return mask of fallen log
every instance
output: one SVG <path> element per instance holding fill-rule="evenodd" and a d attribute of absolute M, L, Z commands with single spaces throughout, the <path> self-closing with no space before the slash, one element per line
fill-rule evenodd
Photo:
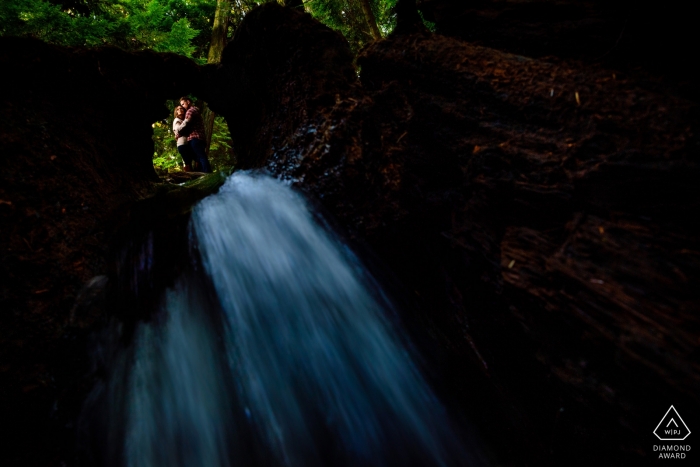
<path fill-rule="evenodd" d="M 691 217 L 698 210 L 697 113 L 693 103 L 601 68 L 558 65 L 428 34 L 397 36 L 371 45 L 360 53 L 361 85 L 347 71 L 345 45 L 319 40 L 331 33 L 304 15 L 268 5 L 251 13 L 224 54 L 220 73 L 229 83 L 219 111 L 228 117 L 240 161 L 247 167 L 263 167 L 291 181 L 320 202 L 353 237 L 368 243 L 414 295 L 423 315 L 450 354 L 449 371 L 463 397 L 483 396 L 485 408 L 471 413 L 491 439 L 518 438 L 523 451 L 506 455 L 525 463 L 584 465 L 606 458 L 611 465 L 652 459 L 648 436 L 669 404 L 681 400 L 689 413 L 697 409 L 700 380 L 697 353 L 700 270 L 698 232 Z M 255 120 L 239 127 L 234 119 L 255 112 Z"/>

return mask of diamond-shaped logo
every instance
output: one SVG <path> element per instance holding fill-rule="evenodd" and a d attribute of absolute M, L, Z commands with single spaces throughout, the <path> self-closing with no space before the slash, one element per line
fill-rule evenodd
<path fill-rule="evenodd" d="M 685 440 L 690 433 L 689 429 L 676 410 L 673 405 L 668 410 L 660 422 L 655 429 L 654 433 L 659 440 L 670 441 L 676 441 Z"/>

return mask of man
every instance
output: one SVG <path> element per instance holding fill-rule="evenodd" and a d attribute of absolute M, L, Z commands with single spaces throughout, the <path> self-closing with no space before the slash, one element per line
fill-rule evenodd
<path fill-rule="evenodd" d="M 202 117 L 198 108 L 192 104 L 191 98 L 185 96 L 180 99 L 180 105 L 186 110 L 185 119 L 185 128 L 189 131 L 188 142 L 195 155 L 196 159 L 199 163 L 201 171 L 207 173 L 211 173 L 211 168 L 206 153 L 206 134 Z"/>

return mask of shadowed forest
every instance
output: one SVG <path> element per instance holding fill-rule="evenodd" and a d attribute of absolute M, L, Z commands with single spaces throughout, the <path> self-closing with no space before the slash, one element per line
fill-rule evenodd
<path fill-rule="evenodd" d="M 690 47 L 698 41 L 690 5 L 674 0 L 658 6 L 623 0 L 4 0 L 0 6 L 0 62 L 5 72 L 0 123 L 0 418 L 6 428 L 0 442 L 0 466 L 452 466 L 638 466 L 668 463 L 659 451 L 671 451 L 689 463 L 696 455 L 693 431 L 700 425 L 700 188 L 698 88 Z M 174 113 L 185 97 L 196 107 L 202 133 L 175 133 Z M 200 139 L 213 173 L 191 171 L 178 147 Z M 655 432 L 673 405 L 680 427 L 668 440 Z"/>

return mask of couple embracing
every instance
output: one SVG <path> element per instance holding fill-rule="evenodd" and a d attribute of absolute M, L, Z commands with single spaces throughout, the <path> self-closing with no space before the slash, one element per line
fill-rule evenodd
<path fill-rule="evenodd" d="M 192 104 L 191 98 L 183 97 L 179 99 L 180 105 L 175 108 L 174 114 L 173 129 L 177 143 L 177 148 L 184 162 L 184 171 L 188 172 L 192 171 L 191 163 L 195 161 L 195 166 L 199 171 L 207 173 L 211 172 L 211 168 L 206 153 L 206 134 L 202 117 L 198 108 Z"/>

